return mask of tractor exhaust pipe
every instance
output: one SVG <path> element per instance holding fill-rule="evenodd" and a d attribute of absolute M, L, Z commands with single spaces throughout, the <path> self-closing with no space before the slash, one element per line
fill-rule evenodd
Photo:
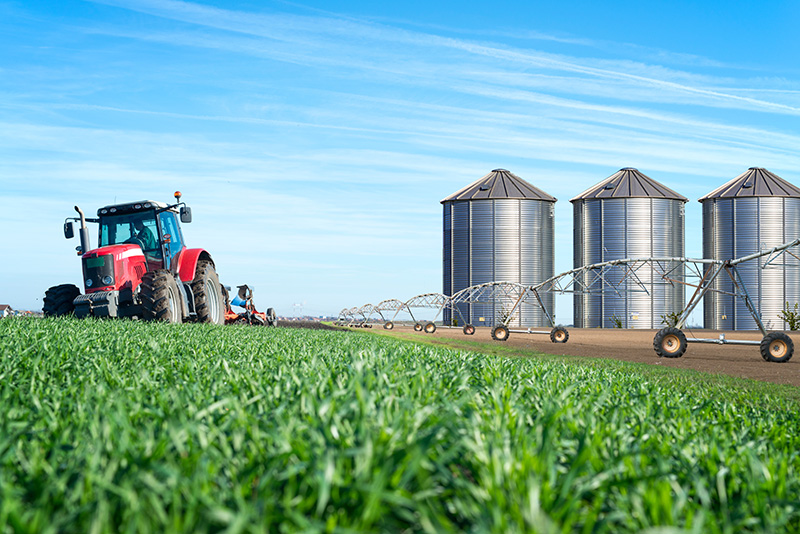
<path fill-rule="evenodd" d="M 84 213 L 78 206 L 73 207 L 80 217 L 80 223 L 79 234 L 81 246 L 81 250 L 79 254 L 84 254 L 90 250 L 89 232 L 87 227 Z"/>

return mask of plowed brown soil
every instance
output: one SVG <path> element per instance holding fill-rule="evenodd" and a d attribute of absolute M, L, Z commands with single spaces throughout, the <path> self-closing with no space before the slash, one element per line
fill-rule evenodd
<path fill-rule="evenodd" d="M 438 328 L 432 335 L 414 331 L 412 327 L 397 326 L 391 331 L 384 330 L 380 324 L 373 329 L 392 336 L 458 346 L 458 342 L 468 342 L 461 348 L 480 350 L 468 343 L 501 344 L 505 347 L 539 351 L 548 354 L 615 359 L 661 366 L 696 370 L 800 387 L 800 335 L 795 334 L 792 339 L 796 345 L 795 354 L 788 363 L 770 363 L 762 359 L 758 345 L 749 346 L 689 343 L 686 353 L 680 358 L 659 358 L 653 348 L 653 339 L 657 330 L 581 329 L 569 328 L 569 341 L 562 344 L 551 343 L 548 329 L 541 329 L 548 334 L 529 334 L 512 332 L 506 342 L 493 341 L 490 328 L 477 328 L 473 336 L 464 335 L 461 328 Z M 687 339 L 697 338 L 718 339 L 721 332 L 715 331 L 684 329 Z M 726 339 L 761 341 L 762 337 L 759 332 L 725 332 Z"/>

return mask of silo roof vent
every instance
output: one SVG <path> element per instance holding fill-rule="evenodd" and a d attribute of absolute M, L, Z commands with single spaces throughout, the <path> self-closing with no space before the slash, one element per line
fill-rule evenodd
<path fill-rule="evenodd" d="M 712 199 L 723 198 L 752 197 L 787 197 L 800 198 L 800 188 L 797 187 L 764 168 L 758 167 L 751 167 L 745 172 L 699 199 L 700 203 Z"/>
<path fill-rule="evenodd" d="M 673 199 L 687 202 L 688 199 L 645 175 L 633 167 L 626 167 L 621 169 L 616 173 L 570 200 L 570 202 L 589 199 L 618 198 L 644 197 Z"/>
<path fill-rule="evenodd" d="M 497 199 L 517 198 L 539 200 L 551 202 L 556 202 L 557 199 L 505 169 L 495 169 L 483 177 L 462 189 L 442 200 L 441 203 L 466 200 Z"/>

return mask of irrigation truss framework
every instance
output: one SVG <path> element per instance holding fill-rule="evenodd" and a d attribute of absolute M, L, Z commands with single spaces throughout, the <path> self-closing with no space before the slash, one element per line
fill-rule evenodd
<path fill-rule="evenodd" d="M 383 301 L 376 306 L 370 304 L 357 308 L 343 309 L 339 316 L 339 323 L 351 326 L 366 326 L 379 318 L 387 329 L 393 328 L 396 317 L 402 311 L 408 312 L 415 323 L 415 329 L 431 333 L 437 329 L 435 323 L 447 308 L 460 318 L 465 334 L 474 334 L 474 326 L 465 323 L 457 304 L 501 302 L 508 307 L 499 324 L 492 329 L 492 337 L 497 340 L 506 340 L 510 332 L 534 334 L 549 334 L 553 342 L 567 342 L 568 336 L 566 329 L 555 324 L 554 310 L 548 309 L 542 296 L 547 293 L 564 294 L 595 294 L 609 292 L 619 295 L 632 292 L 652 293 L 662 286 L 673 287 L 677 284 L 694 289 L 692 296 L 680 312 L 669 318 L 673 324 L 657 334 L 653 344 L 660 356 L 678 357 L 683 354 L 687 342 L 730 344 L 760 344 L 763 357 L 770 361 L 787 361 L 793 350 L 792 341 L 783 333 L 777 343 L 770 338 L 765 326 L 737 268 L 741 263 L 757 260 L 762 269 L 784 267 L 780 260 L 787 254 L 799 260 L 796 248 L 800 243 L 800 238 L 787 243 L 739 258 L 726 260 L 673 257 L 651 257 L 618 259 L 579 267 L 556 275 L 536 285 L 523 285 L 515 282 L 499 281 L 470 286 L 449 296 L 438 293 L 421 294 L 404 301 L 393 299 Z M 697 339 L 687 340 L 681 331 L 690 315 L 706 294 L 712 292 L 725 294 L 741 300 L 753 317 L 764 338 L 761 342 L 751 342 L 728 340 L 723 337 L 711 340 Z M 533 306 L 542 310 L 552 330 L 511 330 L 507 327 L 522 306 Z M 413 308 L 427 308 L 437 310 L 434 319 L 422 325 L 413 315 Z M 714 288 L 713 283 L 719 276 L 727 276 L 732 282 L 733 292 Z M 642 270 L 654 273 L 653 282 L 641 280 L 637 273 Z M 394 311 L 392 318 L 388 320 L 384 313 Z"/>

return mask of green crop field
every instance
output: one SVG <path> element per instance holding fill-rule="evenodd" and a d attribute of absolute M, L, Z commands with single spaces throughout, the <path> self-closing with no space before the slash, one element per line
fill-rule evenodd
<path fill-rule="evenodd" d="M 363 333 L 88 320 L 3 319 L 0 330 L 0 533 L 15 532 L 581 532 L 800 532 L 800 408 L 791 395 L 764 396 L 764 387 L 751 389 L 640 373 L 630 366 L 583 365 L 557 358 L 511 358 L 422 346 Z"/>

